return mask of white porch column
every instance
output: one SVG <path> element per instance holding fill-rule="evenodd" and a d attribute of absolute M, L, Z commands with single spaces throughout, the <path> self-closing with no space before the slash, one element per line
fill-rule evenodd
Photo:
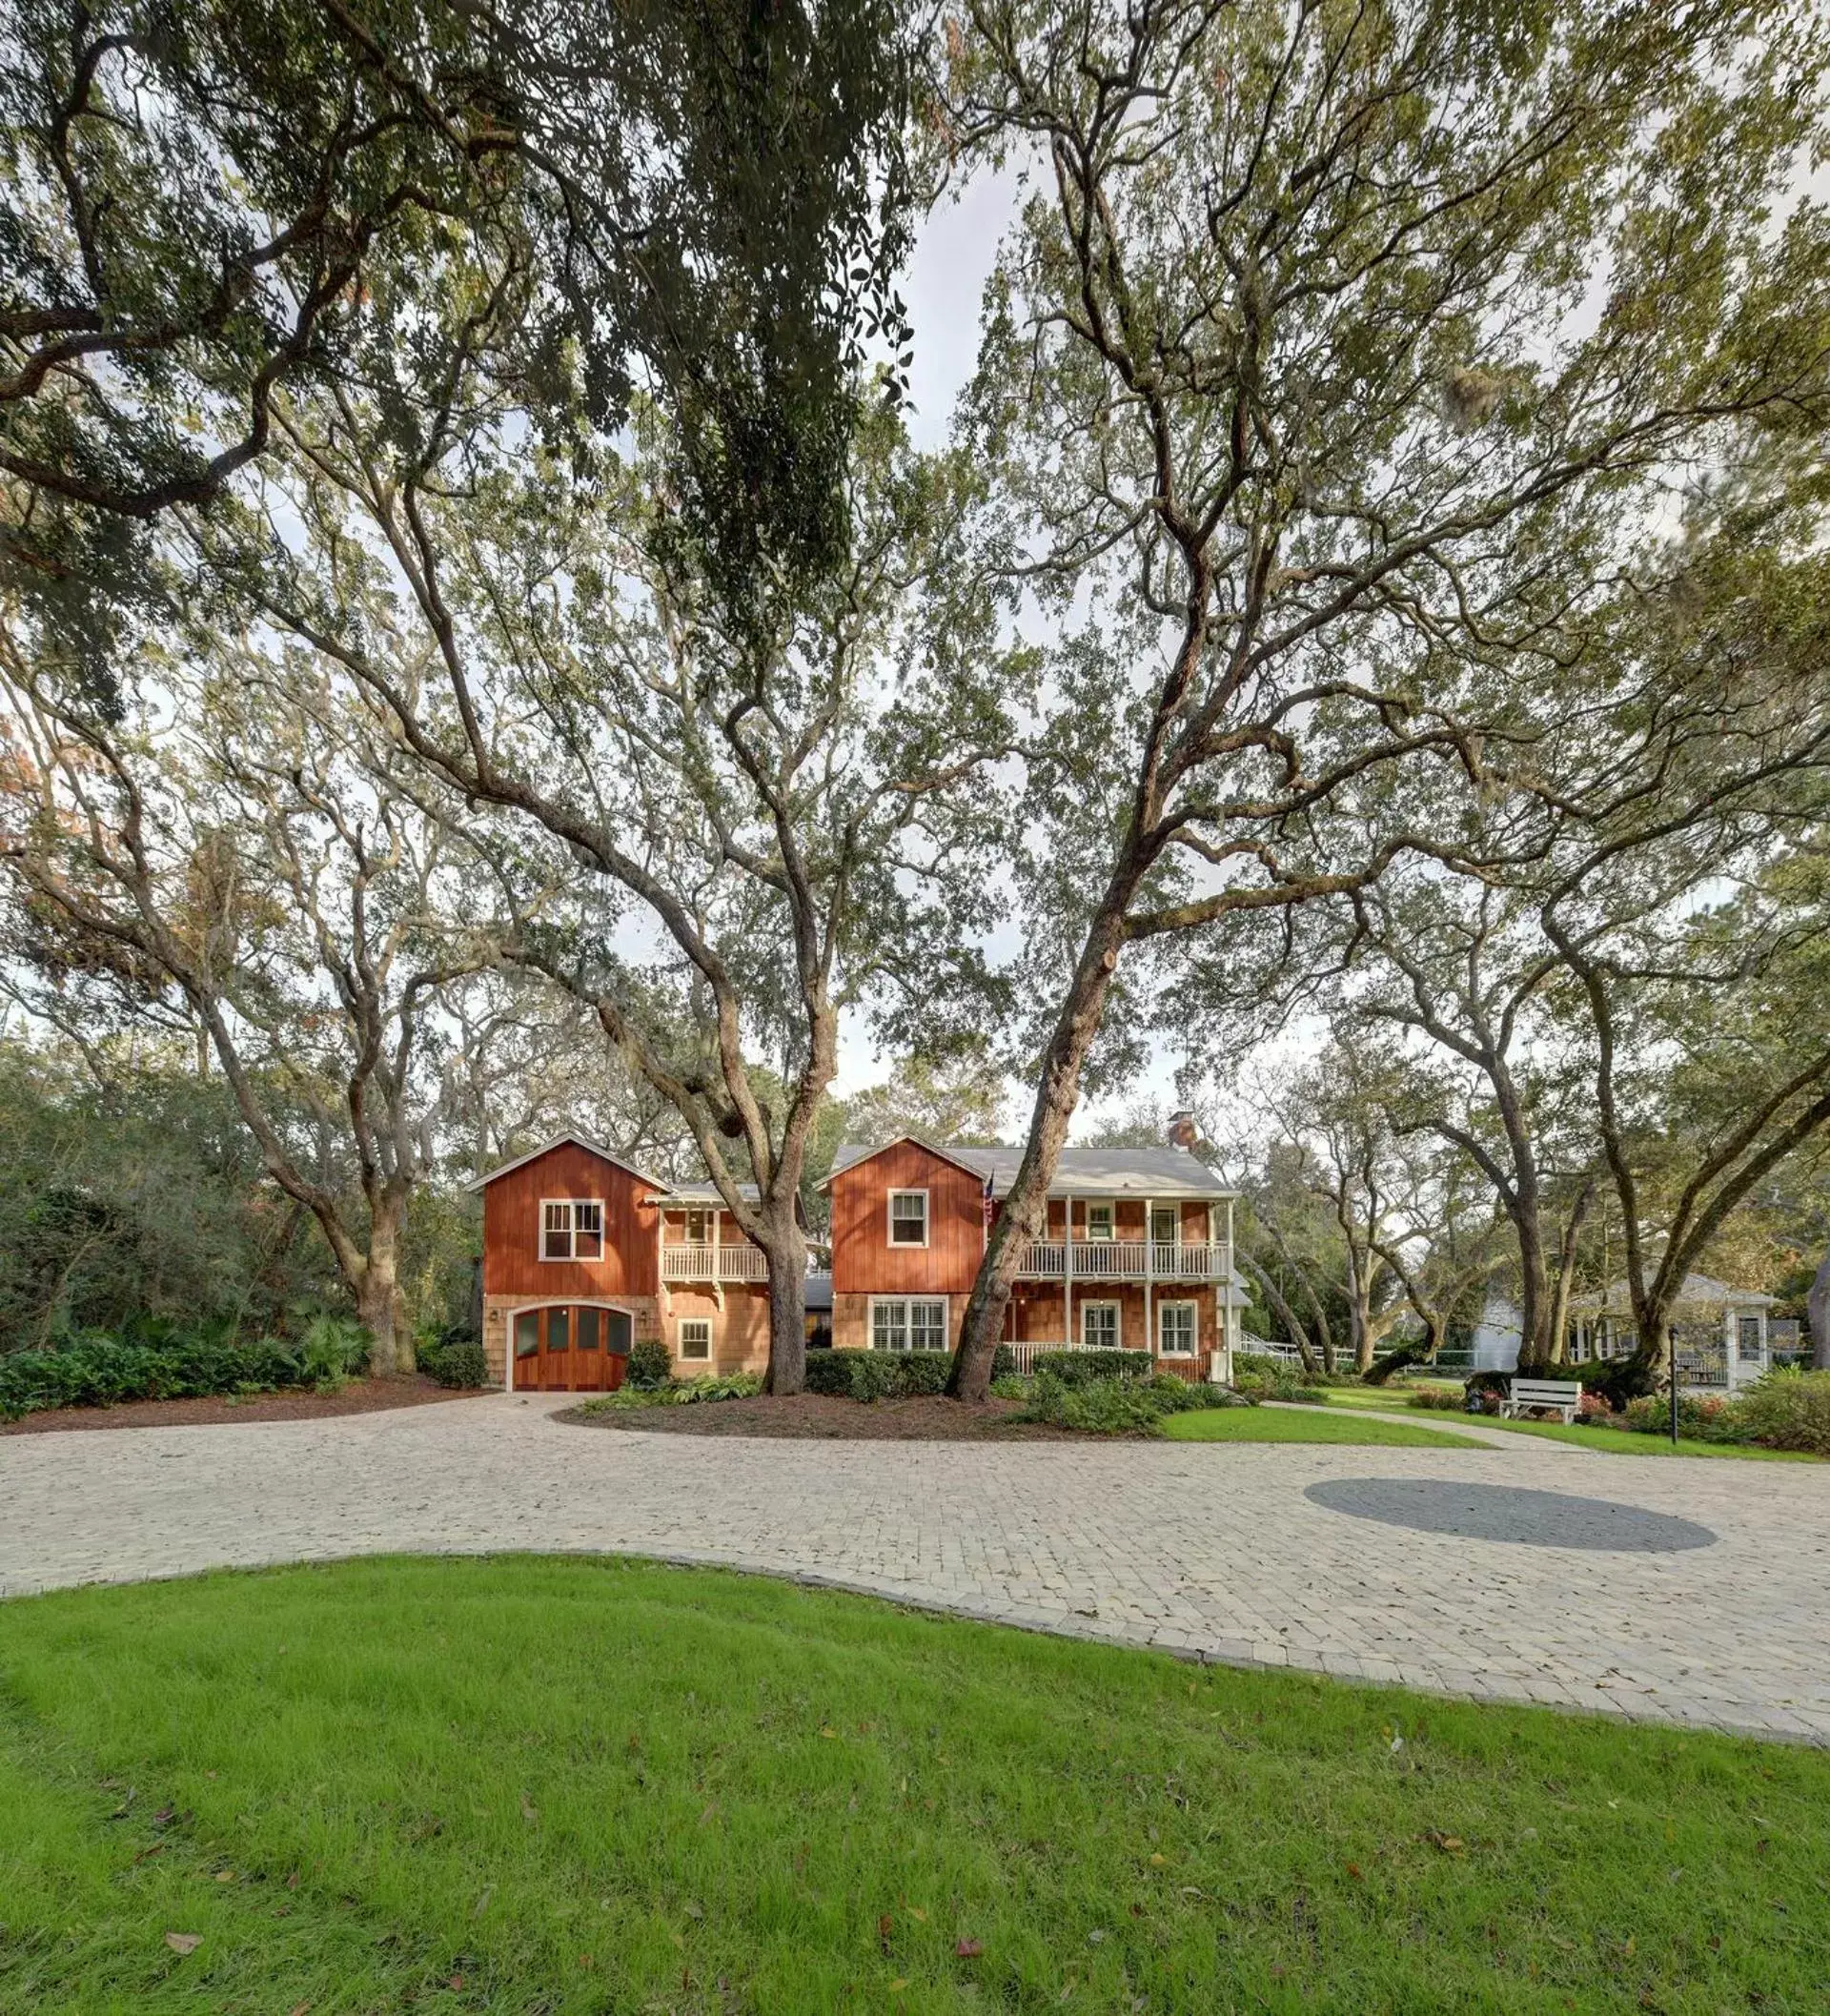
<path fill-rule="evenodd" d="M 1156 1354 L 1156 1340 L 1153 1325 L 1153 1285 L 1154 1264 L 1153 1200 L 1147 1197 L 1144 1201 L 1146 1264 L 1144 1293 L 1144 1306 L 1146 1349 L 1150 1353 L 1153 1364 Z"/>
<path fill-rule="evenodd" d="M 1066 1344 L 1070 1349 L 1074 1341 L 1073 1311 L 1072 1198 L 1070 1194 L 1064 1201 L 1065 1213 L 1064 1226 L 1064 1280 Z"/>

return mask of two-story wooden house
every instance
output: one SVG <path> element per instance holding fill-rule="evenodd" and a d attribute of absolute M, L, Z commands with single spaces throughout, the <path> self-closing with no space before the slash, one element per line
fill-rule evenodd
<path fill-rule="evenodd" d="M 632 1343 L 657 1338 L 668 1346 L 678 1376 L 766 1369 L 768 1328 L 765 1256 L 741 1233 L 710 1184 L 670 1185 L 574 1132 L 497 1168 L 472 1188 L 483 1192 L 483 1343 L 491 1377 L 512 1390 L 605 1391 L 620 1385 Z"/>
<path fill-rule="evenodd" d="M 767 1369 L 767 1264 L 708 1183 L 670 1185 L 573 1132 L 498 1168 L 474 1186 L 484 1195 L 483 1341 L 491 1376 L 513 1391 L 604 1391 L 620 1385 L 632 1344 L 653 1338 L 667 1345 L 677 1376 Z M 1024 1371 L 1039 1350 L 1110 1347 L 1149 1350 L 1162 1367 L 1189 1377 L 1227 1377 L 1247 1296 L 1232 1269 L 1232 1192 L 1190 1152 L 1169 1147 L 1149 1150 L 1066 1150 L 1061 1159 L 1043 1235 L 1027 1245 L 1004 1333 Z M 831 1343 L 838 1349 L 951 1351 L 988 1235 L 1022 1158 L 1018 1150 L 948 1147 L 905 1137 L 878 1147 L 842 1147 L 825 1186 L 831 1206 Z"/>
<path fill-rule="evenodd" d="M 1232 1191 L 1186 1149 L 1068 1149 L 1062 1153 L 1042 1235 L 1026 1246 L 1004 1333 L 1024 1371 L 1041 1349 L 1104 1348 L 1149 1349 L 1163 1368 L 1190 1377 L 1227 1377 L 1248 1296 L 1232 1267 Z M 905 1137 L 882 1146 L 842 1146 L 825 1187 L 831 1209 L 833 1345 L 840 1349 L 949 1350 L 957 1345 L 963 1313 L 993 1223 L 1022 1161 L 1019 1149 L 953 1147 Z"/>

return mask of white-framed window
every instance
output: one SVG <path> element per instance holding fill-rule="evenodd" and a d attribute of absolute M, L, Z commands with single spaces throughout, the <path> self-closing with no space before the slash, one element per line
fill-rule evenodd
<path fill-rule="evenodd" d="M 889 1246 L 925 1248 L 928 1243 L 928 1191 L 925 1190 L 892 1190 L 887 1195 L 887 1238 Z"/>
<path fill-rule="evenodd" d="M 685 1245 L 693 1247 L 704 1247 L 711 1243 L 712 1213 L 711 1210 L 696 1208 L 685 1211 L 683 1237 Z"/>
<path fill-rule="evenodd" d="M 1741 1314 L 1737 1318 L 1737 1346 L 1738 1358 L 1743 1361 L 1759 1360 L 1762 1347 L 1760 1316 Z"/>
<path fill-rule="evenodd" d="M 1196 1354 L 1198 1342 L 1197 1305 L 1191 1301 L 1167 1301 L 1158 1304 L 1160 1354 L 1165 1356 L 1191 1356 Z"/>
<path fill-rule="evenodd" d="M 1181 1244 L 1181 1210 L 1177 1205 L 1153 1205 L 1150 1211 L 1150 1239 L 1154 1244 L 1176 1245 Z"/>
<path fill-rule="evenodd" d="M 682 1362 L 709 1363 L 712 1356 L 712 1322 L 708 1317 L 681 1318 L 678 1325 L 678 1355 Z"/>
<path fill-rule="evenodd" d="M 1111 1242 L 1115 1235 L 1114 1206 L 1110 1203 L 1088 1203 L 1086 1208 L 1086 1236 L 1088 1242 Z"/>
<path fill-rule="evenodd" d="M 1081 1304 L 1082 1342 L 1087 1349 L 1121 1349 L 1121 1305 L 1116 1301 L 1088 1301 Z"/>
<path fill-rule="evenodd" d="M 540 1259 L 550 1261 L 594 1261 L 601 1258 L 603 1250 L 602 1207 L 601 1200 L 542 1200 Z"/>
<path fill-rule="evenodd" d="M 878 1351 L 900 1352 L 920 1351 L 942 1352 L 948 1348 L 947 1298 L 944 1297 L 872 1297 L 870 1301 L 871 1349 Z"/>

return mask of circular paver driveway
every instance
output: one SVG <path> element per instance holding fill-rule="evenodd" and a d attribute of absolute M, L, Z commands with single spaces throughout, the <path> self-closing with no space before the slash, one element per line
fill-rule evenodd
<path fill-rule="evenodd" d="M 1435 1450 L 1307 1445 L 841 1443 L 717 1439 L 573 1428 L 550 1417 L 562 1401 L 494 1397 L 334 1420 L 0 1437 L 0 1593 L 380 1551 L 621 1550 L 790 1574 L 1015 1623 L 1160 1646 L 1215 1660 L 1295 1666 L 1482 1697 L 1520 1699 L 1830 1741 L 1830 1467 L 1608 1456 L 1522 1436 Z M 1657 1552 L 1550 1544 L 1377 1523 L 1322 1501 L 1342 1483 L 1412 1486 L 1419 1482 L 1539 1492 L 1706 1527 L 1715 1544 Z"/>

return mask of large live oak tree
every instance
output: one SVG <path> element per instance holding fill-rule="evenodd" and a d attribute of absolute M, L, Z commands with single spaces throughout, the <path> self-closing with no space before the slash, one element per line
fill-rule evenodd
<path fill-rule="evenodd" d="M 1026 1151 L 973 1289 L 954 1379 L 960 1393 L 983 1394 L 1004 1313 L 1128 951 L 1367 885 L 1404 854 L 1463 860 L 1479 843 L 1454 778 L 1494 789 L 1535 700 L 1554 703 L 1555 634 L 1569 616 L 1576 555 L 1601 555 L 1733 417 L 1798 411 L 1823 395 L 1824 232 L 1810 207 L 1775 220 L 1798 148 L 1821 128 L 1816 28 L 1788 6 L 1540 5 L 1515 10 L 1293 0 L 1148 0 L 1124 8 L 976 5 L 948 31 L 930 120 L 937 153 L 1031 173 L 1034 188 L 994 274 L 969 428 L 1003 494 L 992 536 L 1010 573 L 1087 628 L 1059 662 L 1058 765 L 1038 771 L 1037 809 L 1076 868 L 1044 999 L 1050 1005 Z M 1427 825 L 1391 825 L 1350 852 L 1327 820 L 1387 768 L 1433 763 L 1442 781 Z"/>
<path fill-rule="evenodd" d="M 0 693 L 9 710 L 8 760 L 0 779 L 0 857 L 9 903 L 24 913 L 12 948 L 53 983 L 73 971 L 107 972 L 149 1003 L 169 989 L 214 1053 L 272 1182 L 315 1221 L 372 1343 L 371 1366 L 382 1375 L 412 1371 L 415 1356 L 400 1287 L 401 1242 L 408 1208 L 440 1155 L 444 988 L 489 960 L 478 939 L 440 927 L 455 906 L 451 836 L 376 779 L 388 761 L 373 719 L 251 680 L 251 659 L 231 643 L 168 666 L 155 700 L 116 722 L 49 692 L 10 648 L 0 654 Z"/>

